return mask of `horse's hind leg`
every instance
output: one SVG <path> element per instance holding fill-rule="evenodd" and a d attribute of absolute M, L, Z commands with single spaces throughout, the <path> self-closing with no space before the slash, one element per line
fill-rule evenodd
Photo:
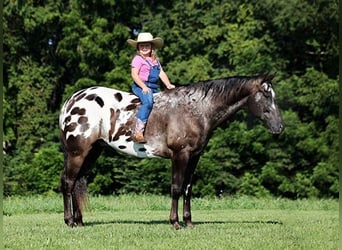
<path fill-rule="evenodd" d="M 65 161 L 65 165 L 64 170 L 62 174 L 61 182 L 63 195 L 64 209 L 64 220 L 67 225 L 73 227 L 75 222 L 73 214 L 71 210 L 72 208 L 71 202 L 73 198 L 73 195 L 72 195 L 76 180 L 78 176 L 80 170 L 84 161 L 84 156 L 80 155 L 75 156 L 68 153 L 66 153 L 67 155 Z"/>
<path fill-rule="evenodd" d="M 72 197 L 73 217 L 73 221 L 74 225 L 81 226 L 85 225 L 83 223 L 82 208 L 83 208 L 86 197 L 86 188 L 87 190 L 85 176 L 84 176 L 80 178 L 79 177 L 76 179 L 74 188 L 72 192 Z"/>
<path fill-rule="evenodd" d="M 78 175 L 77 179 L 76 179 L 74 188 L 72 194 L 73 213 L 74 223 L 75 224 L 79 226 L 83 226 L 84 224 L 83 225 L 82 211 L 87 201 L 87 187 L 86 176 L 89 172 L 90 168 L 95 162 L 101 153 L 101 146 L 96 143 L 92 145 L 92 148 L 87 155 L 84 160 L 81 168 Z"/>

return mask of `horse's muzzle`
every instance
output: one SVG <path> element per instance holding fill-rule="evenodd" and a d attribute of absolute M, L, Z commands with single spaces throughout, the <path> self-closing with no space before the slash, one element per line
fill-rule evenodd
<path fill-rule="evenodd" d="M 269 128 L 271 133 L 274 134 L 281 134 L 283 131 L 285 127 L 284 126 L 281 122 L 278 126 L 272 126 Z"/>

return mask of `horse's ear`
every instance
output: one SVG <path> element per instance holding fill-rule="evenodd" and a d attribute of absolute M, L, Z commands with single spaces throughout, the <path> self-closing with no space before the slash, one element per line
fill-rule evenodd
<path fill-rule="evenodd" d="M 265 82 L 272 81 L 275 76 L 276 76 L 276 72 L 274 73 L 268 73 L 264 74 L 264 77 L 263 82 Z"/>
<path fill-rule="evenodd" d="M 273 72 L 275 73 L 269 74 L 269 80 L 273 80 L 277 73 L 278 72 Z"/>

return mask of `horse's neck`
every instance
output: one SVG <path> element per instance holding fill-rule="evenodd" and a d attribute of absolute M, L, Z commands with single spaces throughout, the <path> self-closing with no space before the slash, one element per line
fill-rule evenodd
<path fill-rule="evenodd" d="M 247 100 L 249 96 L 246 96 L 242 98 L 231 104 L 223 103 L 219 106 L 213 107 L 208 115 L 210 120 L 212 121 L 212 125 L 214 128 L 218 126 L 225 121 L 231 116 L 244 106 L 247 102 Z"/>
<path fill-rule="evenodd" d="M 256 91 L 254 82 L 249 81 L 241 85 L 236 85 L 235 89 L 230 89 L 228 96 L 221 96 L 221 99 L 212 100 L 213 106 L 211 111 L 213 126 L 216 127 L 227 120 L 231 116 L 244 106 L 245 106 L 249 97 Z"/>

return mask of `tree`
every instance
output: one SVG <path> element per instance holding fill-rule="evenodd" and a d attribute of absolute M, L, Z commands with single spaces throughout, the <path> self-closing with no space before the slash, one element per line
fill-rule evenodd
<path fill-rule="evenodd" d="M 299 197 L 338 197 L 337 127 L 338 121 L 338 55 L 337 30 L 338 25 L 337 0 L 302 1 L 298 0 L 226 1 L 214 0 L 168 1 L 124 0 L 112 1 L 108 0 L 90 1 L 71 0 L 67 1 L 5 1 L 4 5 L 4 137 L 5 143 L 4 180 L 5 194 L 48 193 L 58 190 L 58 173 L 62 171 L 62 153 L 59 146 L 58 113 L 63 101 L 74 92 L 86 87 L 97 85 L 107 86 L 129 91 L 132 82 L 129 72 L 129 63 L 135 51 L 125 43 L 128 38 L 135 38 L 139 31 L 147 31 L 164 38 L 166 44 L 159 53 L 160 59 L 172 82 L 180 85 L 203 80 L 238 75 L 253 75 L 271 72 L 277 72 L 274 82 L 278 100 L 283 113 L 286 127 L 285 132 L 278 138 L 273 138 L 263 126 L 252 120 L 242 111 L 237 113 L 231 122 L 215 131 L 195 173 L 194 195 L 235 194 L 274 195 L 294 198 Z M 162 160 L 139 160 L 118 155 L 106 149 L 89 175 L 89 187 L 91 192 L 105 194 L 131 192 L 168 193 L 170 163 Z"/>

